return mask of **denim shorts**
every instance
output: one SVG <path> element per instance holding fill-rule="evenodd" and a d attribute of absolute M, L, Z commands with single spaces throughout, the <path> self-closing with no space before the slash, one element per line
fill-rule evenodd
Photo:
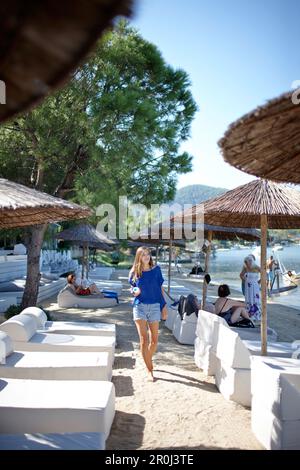
<path fill-rule="evenodd" d="M 153 322 L 162 320 L 161 319 L 161 314 L 160 305 L 159 303 L 151 304 L 147 304 L 139 303 L 133 307 L 133 317 L 134 321 L 139 320 L 145 320 L 150 323 Z"/>

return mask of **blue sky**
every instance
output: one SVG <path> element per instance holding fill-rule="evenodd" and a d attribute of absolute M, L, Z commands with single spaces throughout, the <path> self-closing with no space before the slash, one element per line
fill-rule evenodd
<path fill-rule="evenodd" d="M 233 188 L 254 178 L 235 169 L 224 162 L 216 143 L 222 136 L 230 123 L 269 99 L 291 89 L 293 80 L 300 80 L 300 0 L 218 0 L 137 0 L 132 24 L 139 30 L 143 37 L 157 45 L 165 60 L 175 68 L 182 68 L 189 74 L 192 84 L 191 90 L 199 109 L 191 129 L 191 138 L 181 147 L 194 155 L 193 172 L 179 177 L 178 188 L 191 184 L 203 184 L 228 188 Z"/>

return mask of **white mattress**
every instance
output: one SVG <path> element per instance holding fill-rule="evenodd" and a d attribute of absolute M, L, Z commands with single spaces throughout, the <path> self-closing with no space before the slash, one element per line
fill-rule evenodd
<path fill-rule="evenodd" d="M 49 434 L 43 434 L 38 433 L 34 434 L 0 435 L 0 450 L 105 450 L 105 437 L 104 433 L 71 433 L 57 434 L 53 433 Z"/>
<path fill-rule="evenodd" d="M 114 360 L 115 342 L 114 337 L 106 336 L 88 336 L 55 334 L 39 333 L 35 333 L 28 342 L 22 341 L 13 341 L 14 349 L 16 351 L 46 351 L 69 352 L 109 352 L 109 357 L 111 368 Z"/>
<path fill-rule="evenodd" d="M 100 323 L 80 322 L 47 321 L 45 325 L 45 330 L 38 330 L 38 332 L 53 333 L 80 335 L 93 336 L 111 336 L 115 337 L 116 331 L 115 324 Z"/>
<path fill-rule="evenodd" d="M 111 380 L 112 370 L 108 352 L 55 352 L 17 351 L 9 355 L 6 359 L 6 363 L 0 366 L 0 377 L 5 378 L 33 379 L 40 380 L 99 380 L 106 381 Z"/>
<path fill-rule="evenodd" d="M 30 380 L 12 379 L 0 379 L 0 434 L 37 433 L 63 433 L 86 432 L 103 432 L 108 437 L 115 413 L 115 393 L 114 386 L 111 382 L 83 381 Z"/>

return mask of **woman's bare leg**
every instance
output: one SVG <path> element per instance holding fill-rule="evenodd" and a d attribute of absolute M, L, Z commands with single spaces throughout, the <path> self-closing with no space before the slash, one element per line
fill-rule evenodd
<path fill-rule="evenodd" d="M 152 375 L 153 367 L 150 351 L 149 353 L 148 333 L 147 324 L 146 320 L 136 320 L 135 322 L 139 336 L 140 342 L 140 348 L 143 359 L 147 368 L 148 373 L 150 378 L 153 379 L 153 373 Z"/>
<path fill-rule="evenodd" d="M 241 315 L 242 318 L 250 319 L 249 315 L 247 311 L 244 307 L 238 307 L 236 308 L 235 308 L 233 313 L 232 314 L 231 318 L 231 322 L 232 324 L 236 323 L 239 319 Z"/>
<path fill-rule="evenodd" d="M 158 341 L 158 337 L 159 323 L 160 322 L 157 321 L 149 323 L 149 333 L 150 337 L 149 340 L 149 344 L 148 349 L 150 354 L 151 360 L 157 348 Z"/>

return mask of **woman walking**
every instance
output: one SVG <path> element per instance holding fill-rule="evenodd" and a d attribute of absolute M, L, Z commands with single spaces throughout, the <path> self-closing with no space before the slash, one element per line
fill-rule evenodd
<path fill-rule="evenodd" d="M 152 358 L 157 348 L 159 323 L 160 319 L 166 320 L 167 316 L 167 310 L 162 287 L 164 280 L 159 265 L 154 266 L 150 251 L 145 247 L 138 247 L 134 262 L 129 274 L 129 281 L 132 287 L 132 292 L 134 296 L 133 307 L 133 316 L 139 336 L 142 356 L 146 366 L 149 380 L 154 382 Z"/>

